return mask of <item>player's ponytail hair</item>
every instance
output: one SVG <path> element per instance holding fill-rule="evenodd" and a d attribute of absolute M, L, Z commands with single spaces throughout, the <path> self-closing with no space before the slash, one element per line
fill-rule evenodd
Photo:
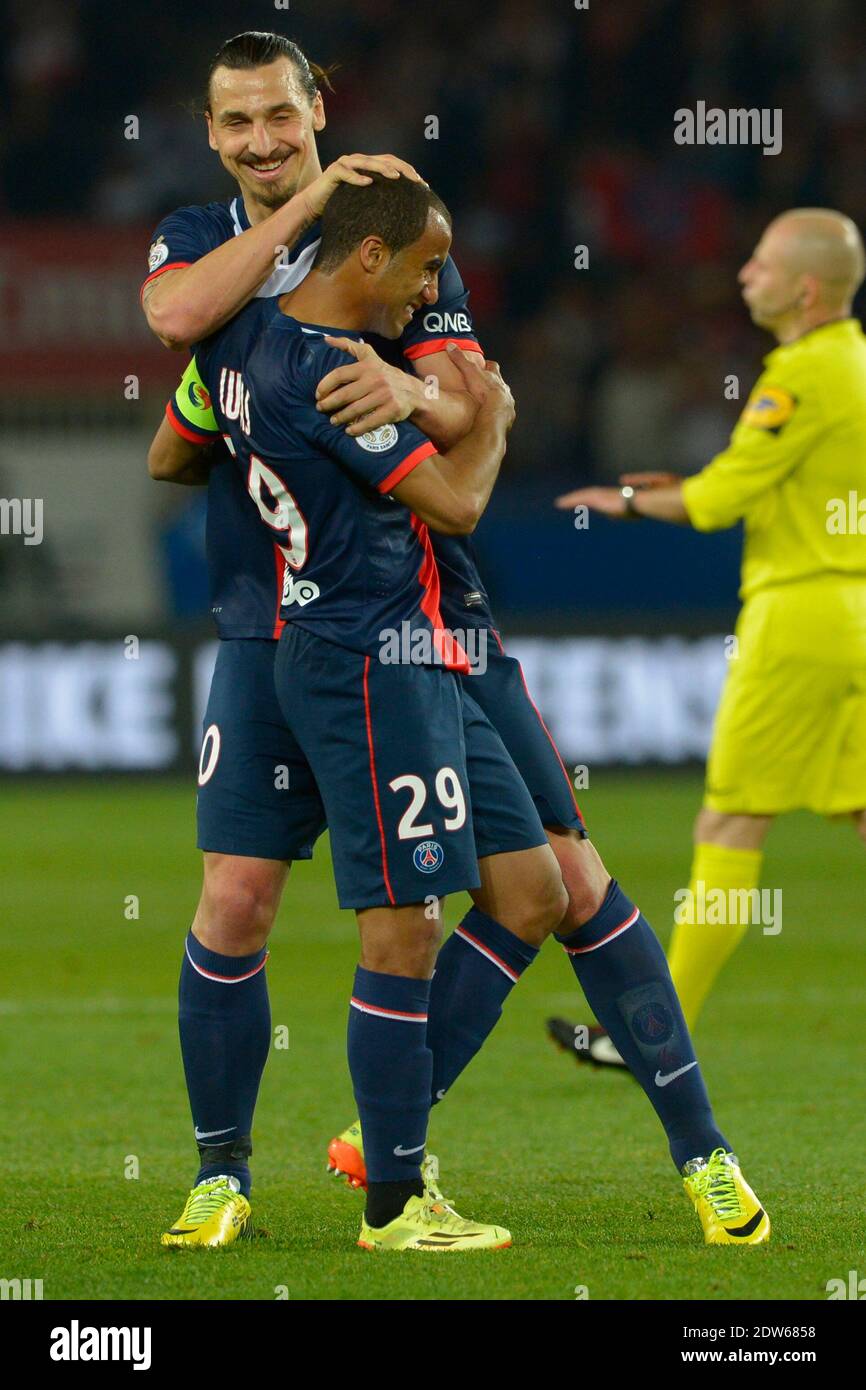
<path fill-rule="evenodd" d="M 272 32 L 246 31 L 231 38 L 222 44 L 212 60 L 207 73 L 204 110 L 210 112 L 210 84 L 213 73 L 219 66 L 234 69 L 251 69 L 266 65 L 284 57 L 291 61 L 299 76 L 302 88 L 310 101 L 314 100 L 318 91 L 323 88 L 333 91 L 330 79 L 336 65 L 325 68 L 310 61 L 296 44 L 284 36 Z"/>

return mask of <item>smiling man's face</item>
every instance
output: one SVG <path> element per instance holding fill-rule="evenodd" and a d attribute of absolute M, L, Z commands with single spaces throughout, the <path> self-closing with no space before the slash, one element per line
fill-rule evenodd
<path fill-rule="evenodd" d="M 320 93 L 312 102 L 304 91 L 295 65 L 286 57 L 252 69 L 216 68 L 210 82 L 210 110 L 206 113 L 210 147 L 217 151 L 224 167 L 240 184 L 249 213 L 251 203 L 269 211 L 283 205 L 318 172 L 315 136 L 326 124 Z"/>
<path fill-rule="evenodd" d="M 431 208 L 423 235 L 388 260 L 377 277 L 373 295 L 373 317 L 369 329 L 388 339 L 395 339 L 400 337 L 416 310 L 436 304 L 438 297 L 438 275 L 448 256 L 451 243 L 451 229 L 444 217 L 436 210 Z"/>

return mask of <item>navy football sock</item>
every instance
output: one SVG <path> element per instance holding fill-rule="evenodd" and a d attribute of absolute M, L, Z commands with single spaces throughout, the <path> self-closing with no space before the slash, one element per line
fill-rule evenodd
<path fill-rule="evenodd" d="M 372 1224 L 384 1225 L 401 1211 L 407 1195 L 386 1211 L 380 1201 L 386 1186 L 393 1192 L 422 1194 L 420 1166 L 425 1146 L 430 1102 L 431 1054 L 426 1039 L 430 981 L 373 972 L 357 966 L 348 1024 L 348 1059 L 363 1135 L 365 1161 L 370 1189 L 368 1217 Z"/>
<path fill-rule="evenodd" d="M 716 1147 L 730 1148 L 717 1128 L 705 1086 L 662 948 L 647 921 L 612 879 L 602 906 L 595 916 L 568 937 L 557 936 L 565 948 L 587 1000 L 652 1103 L 667 1133 L 672 1158 L 679 1172 L 688 1159 L 709 1155 Z"/>
<path fill-rule="evenodd" d="M 270 1045 L 270 1013 L 265 972 L 266 948 L 245 957 L 229 957 L 206 949 L 189 931 L 179 985 L 179 1026 L 183 1063 L 201 1161 L 196 1183 L 221 1172 L 237 1177 L 243 1194 L 249 1196 L 251 1179 L 248 1162 L 253 1115 L 260 1082 Z"/>
<path fill-rule="evenodd" d="M 433 1053 L 432 1103 L 439 1101 L 479 1050 L 501 1016 L 504 1001 L 524 970 L 532 963 L 539 952 L 474 906 L 439 951 L 431 988 L 427 1042 Z"/>

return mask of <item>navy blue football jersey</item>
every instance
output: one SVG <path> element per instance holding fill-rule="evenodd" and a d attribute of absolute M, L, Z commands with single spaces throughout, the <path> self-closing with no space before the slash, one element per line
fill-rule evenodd
<path fill-rule="evenodd" d="M 196 364 L 219 425 L 279 567 L 281 582 L 281 619 L 346 649 L 383 659 L 383 650 L 391 650 L 395 662 L 408 652 L 420 663 L 468 671 L 467 655 L 446 629 L 440 611 L 439 576 L 426 526 L 389 493 L 422 461 L 436 453 L 435 445 L 411 422 L 385 425 L 355 439 L 316 408 L 316 385 L 327 372 L 354 359 L 325 342 L 324 334 L 341 331 L 299 322 L 279 310 L 277 299 L 253 300 L 231 322 L 196 349 Z"/>
<path fill-rule="evenodd" d="M 280 623 L 276 615 L 279 603 L 281 577 L 274 564 L 273 548 L 258 523 L 258 517 L 221 448 L 209 481 L 206 545 L 213 614 L 221 637 L 279 637 Z M 250 226 L 243 201 L 239 195 L 228 202 L 181 208 L 163 218 L 155 230 L 148 258 L 149 273 L 142 288 L 167 270 L 186 267 Z M 466 349 L 481 349 L 474 332 L 465 288 L 454 261 L 449 257 L 440 273 L 438 304 L 417 311 L 396 344 L 367 334 L 382 358 L 411 372 L 411 364 L 454 341 Z M 457 630 L 495 626 L 469 537 L 431 535 L 441 581 L 441 610 L 447 626 Z M 272 299 L 298 286 L 312 266 L 321 237 L 318 222 L 307 230 L 257 293 L 256 299 Z M 189 439 L 213 439 L 215 433 L 197 429 L 187 416 L 182 390 L 166 411 L 172 426 Z"/>

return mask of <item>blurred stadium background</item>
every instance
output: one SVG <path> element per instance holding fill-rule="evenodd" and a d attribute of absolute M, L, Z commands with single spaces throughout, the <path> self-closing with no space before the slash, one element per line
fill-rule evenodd
<path fill-rule="evenodd" d="M 615 527 L 598 518 L 583 532 L 550 505 L 558 489 L 640 466 L 692 472 L 722 447 L 770 342 L 752 327 L 738 297 L 735 273 L 767 219 L 790 204 L 833 204 L 866 224 L 866 10 L 846 1 L 622 0 L 580 11 L 564 0 L 414 3 L 397 0 L 274 3 L 166 0 L 118 5 L 105 0 L 13 0 L 2 61 L 0 164 L 0 497 L 44 498 L 44 541 L 28 547 L 19 535 L 0 538 L 0 769 L 15 772 L 91 769 L 162 770 L 190 764 L 212 655 L 203 554 L 204 493 L 151 483 L 145 471 L 146 446 L 183 363 L 149 334 L 137 302 L 153 225 L 176 205 L 228 196 L 230 184 L 206 142 L 199 89 L 208 58 L 221 39 L 243 28 L 282 28 L 320 63 L 339 63 L 320 148 L 324 164 L 342 152 L 392 150 L 414 161 L 455 212 L 455 256 L 470 290 L 480 338 L 513 385 L 519 412 L 502 480 L 476 540 L 495 609 L 567 757 L 580 763 L 685 762 L 703 755 L 736 606 L 738 533 L 706 537 L 657 526 Z M 709 105 L 784 109 L 782 153 L 767 157 L 755 146 L 682 147 L 673 142 L 673 111 L 703 98 Z M 140 661 L 127 661 L 120 637 L 143 638 Z M 741 400 L 725 399 L 725 378 L 737 375 Z M 425 117 L 439 117 L 438 139 L 425 139 Z M 573 267 L 579 245 L 589 247 L 589 269 Z"/>

